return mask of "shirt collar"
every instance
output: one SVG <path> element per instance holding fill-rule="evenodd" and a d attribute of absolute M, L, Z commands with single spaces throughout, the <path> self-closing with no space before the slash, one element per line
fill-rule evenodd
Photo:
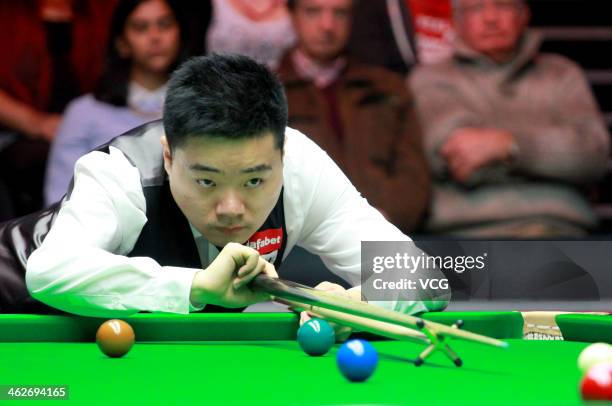
<path fill-rule="evenodd" d="M 309 80 L 313 82 L 317 88 L 325 88 L 337 80 L 346 65 L 346 59 L 343 57 L 338 57 L 329 66 L 323 66 L 314 61 L 300 50 L 296 49 L 290 54 L 297 74 L 303 79 Z"/>

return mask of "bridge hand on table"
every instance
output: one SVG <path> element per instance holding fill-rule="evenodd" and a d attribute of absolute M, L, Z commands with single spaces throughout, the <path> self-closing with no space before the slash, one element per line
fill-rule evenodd
<path fill-rule="evenodd" d="M 270 295 L 264 292 L 253 291 L 248 285 L 258 274 L 263 273 L 274 278 L 278 277 L 274 265 L 262 258 L 258 252 L 252 248 L 236 243 L 228 243 L 221 251 L 214 261 L 205 269 L 196 273 L 192 283 L 190 298 L 191 303 L 195 306 L 210 304 L 231 308 L 242 307 L 270 299 Z"/>
<path fill-rule="evenodd" d="M 325 281 L 319 284 L 314 288 L 329 292 L 352 299 L 352 295 L 340 285 Z M 334 322 L 328 321 L 330 325 L 334 328 L 336 340 L 336 342 L 345 342 L 353 331 L 351 327 L 340 325 Z M 309 320 L 313 317 L 321 317 L 308 311 L 302 311 L 300 314 L 300 326 Z"/>

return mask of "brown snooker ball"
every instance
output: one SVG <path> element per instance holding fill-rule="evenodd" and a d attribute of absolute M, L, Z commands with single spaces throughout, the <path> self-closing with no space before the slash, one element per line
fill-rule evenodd
<path fill-rule="evenodd" d="M 135 335 L 131 326 L 127 323 L 121 320 L 115 319 L 104 322 L 98 329 L 96 336 L 96 342 L 101 351 L 109 357 L 121 357 L 127 353 L 128 353 L 135 341 Z"/>

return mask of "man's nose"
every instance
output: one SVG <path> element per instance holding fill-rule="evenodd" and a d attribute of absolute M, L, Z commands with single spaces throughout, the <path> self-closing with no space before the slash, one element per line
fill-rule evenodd
<path fill-rule="evenodd" d="M 320 18 L 320 29 L 327 31 L 329 31 L 333 29 L 336 23 L 334 16 L 332 12 L 323 12 Z"/>
<path fill-rule="evenodd" d="M 218 217 L 222 220 L 226 221 L 230 221 L 240 217 L 244 214 L 245 210 L 245 206 L 243 201 L 241 197 L 236 193 L 232 192 L 228 192 L 218 201 L 216 209 Z"/>

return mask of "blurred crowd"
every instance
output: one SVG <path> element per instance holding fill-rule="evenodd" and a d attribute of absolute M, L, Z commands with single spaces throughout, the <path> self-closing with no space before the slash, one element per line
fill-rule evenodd
<path fill-rule="evenodd" d="M 289 125 L 305 133 L 326 150 L 369 202 L 406 233 L 481 238 L 542 238 L 581 237 L 598 231 L 598 221 L 586 192 L 606 171 L 609 152 L 609 134 L 583 71 L 577 64 L 560 55 L 541 53 L 542 37 L 529 27 L 530 10 L 523 0 L 214 0 L 193 2 L 165 0 L 0 0 L 0 50 L 4 57 L 0 69 L 0 221 L 31 213 L 61 200 L 68 189 L 78 157 L 133 127 L 162 117 L 166 83 L 174 68 L 191 56 L 212 53 L 240 53 L 267 64 L 284 82 L 289 108 Z"/>

